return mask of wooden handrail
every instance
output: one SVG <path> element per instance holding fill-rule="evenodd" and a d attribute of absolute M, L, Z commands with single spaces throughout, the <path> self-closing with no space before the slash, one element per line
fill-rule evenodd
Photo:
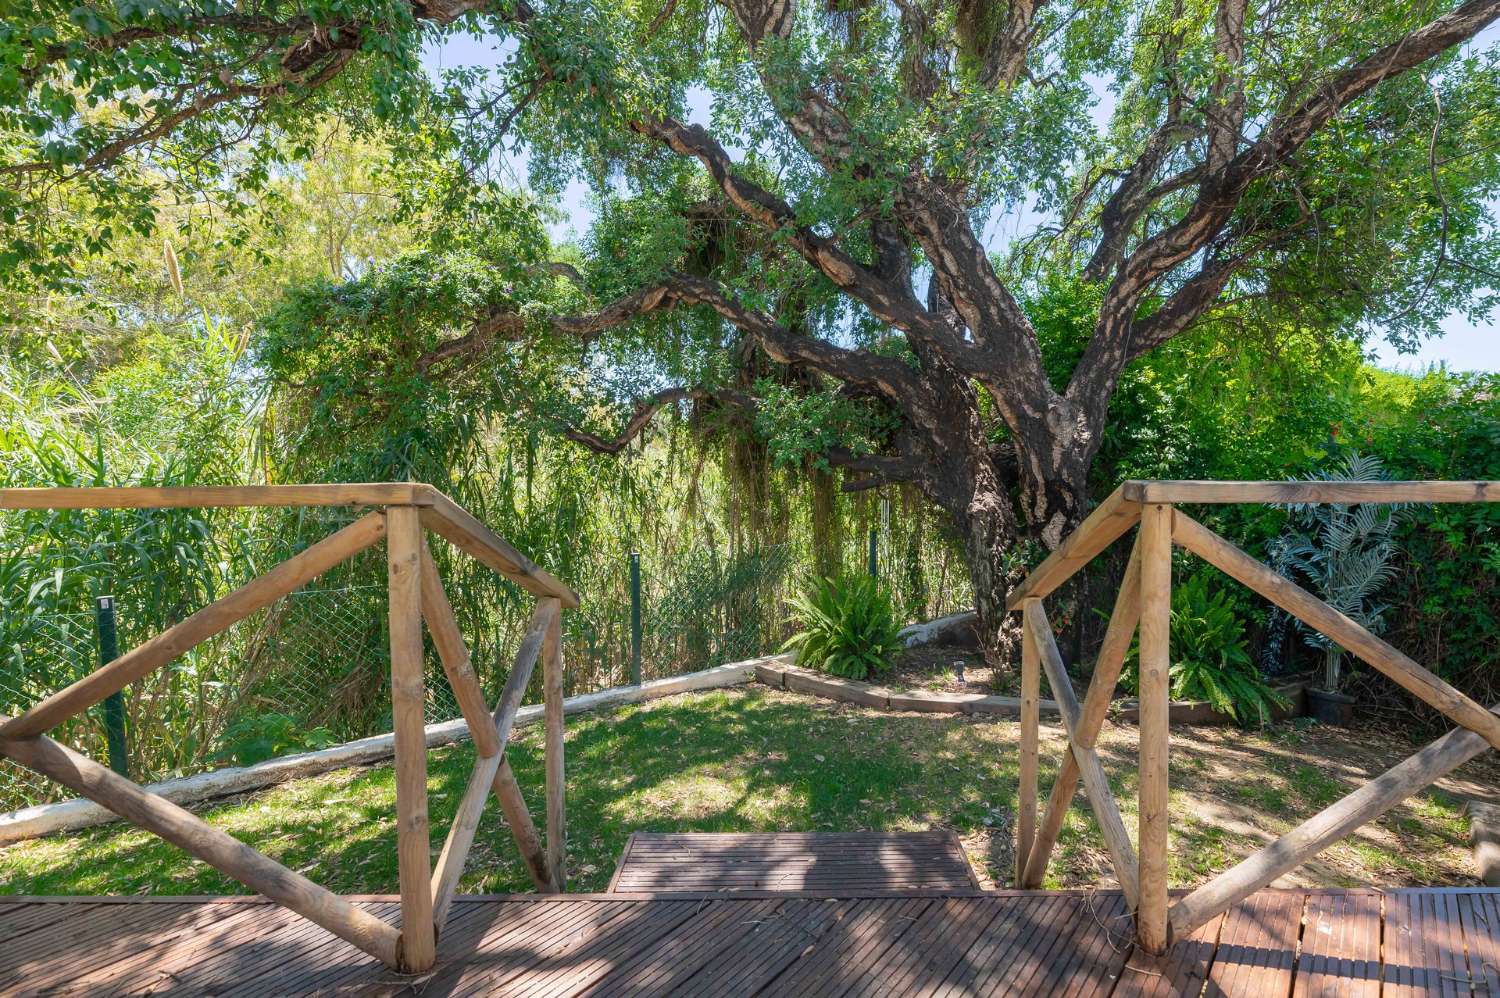
<path fill-rule="evenodd" d="M 560 599 L 564 608 L 576 608 L 580 605 L 576 593 L 522 554 L 506 541 L 446 496 L 434 489 L 432 505 L 422 510 L 422 520 L 424 525 L 482 563 L 519 584 L 535 595 Z"/>
<path fill-rule="evenodd" d="M 283 562 L 272 569 L 89 674 L 0 725 L 0 737 L 21 738 L 43 733 L 164 665 L 246 617 L 285 596 L 378 541 L 385 533 L 385 514 L 377 511 L 367 515 Z"/>
<path fill-rule="evenodd" d="M 1479 503 L 1500 502 L 1500 481 L 1439 481 L 1427 480 L 1354 482 L 1332 481 L 1242 481 L 1178 480 L 1128 480 L 1119 487 L 1125 498 L 1137 503 L 1202 504 L 1367 503 Z"/>
<path fill-rule="evenodd" d="M 0 488 L 0 509 L 68 509 L 230 507 L 317 507 L 340 506 L 431 505 L 440 493 L 431 486 L 419 483 L 352 483 L 240 486 L 166 487 Z"/>
<path fill-rule="evenodd" d="M 1182 512 L 1176 510 L 1171 534 L 1176 542 L 1359 657 L 1418 698 L 1462 726 L 1480 733 L 1491 745 L 1500 748 L 1500 718 L 1344 614 L 1250 556 Z"/>
<path fill-rule="evenodd" d="M 580 604 L 574 591 L 538 566 L 435 487 L 422 483 L 332 483 L 318 484 L 180 487 L 142 487 L 22 488 L 0 489 L 0 510 L 91 509 L 322 507 L 355 506 L 408 506 L 423 507 L 423 524 L 484 564 L 539 596 L 560 598 L 565 608 L 575 608 Z"/>
<path fill-rule="evenodd" d="M 1007 611 L 1018 610 L 1026 599 L 1046 597 L 1140 520 L 1140 503 L 1126 498 L 1123 487 L 1117 489 L 1094 509 L 1085 519 L 1007 598 Z"/>

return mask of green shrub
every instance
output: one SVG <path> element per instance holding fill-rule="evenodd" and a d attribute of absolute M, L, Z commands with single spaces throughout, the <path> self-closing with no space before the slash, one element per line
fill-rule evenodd
<path fill-rule="evenodd" d="M 297 719 L 278 711 L 241 718 L 228 727 L 221 738 L 220 748 L 213 758 L 221 763 L 245 766 L 285 755 L 328 748 L 338 743 L 338 739 L 325 727 L 307 727 Z"/>
<path fill-rule="evenodd" d="M 1176 700 L 1201 700 L 1243 725 L 1269 722 L 1273 707 L 1286 706 L 1287 700 L 1268 685 L 1251 658 L 1243 623 L 1228 592 L 1212 587 L 1207 573 L 1198 573 L 1174 588 L 1171 613 L 1170 670 L 1170 696 Z M 1132 644 L 1120 682 L 1131 694 L 1138 694 L 1138 646 Z"/>
<path fill-rule="evenodd" d="M 836 581 L 821 578 L 808 596 L 794 597 L 790 601 L 797 614 L 800 630 L 785 643 L 783 650 L 796 649 L 798 664 L 852 680 L 863 680 L 884 671 L 902 645 L 898 636 L 900 628 L 891 595 L 868 576 L 855 576 Z"/>

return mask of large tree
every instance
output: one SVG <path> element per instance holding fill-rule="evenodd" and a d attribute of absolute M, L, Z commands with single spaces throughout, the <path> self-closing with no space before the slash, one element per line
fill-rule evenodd
<path fill-rule="evenodd" d="M 472 192 L 505 142 L 523 145 L 537 191 L 558 191 L 570 175 L 593 182 L 596 216 L 578 267 L 493 258 L 505 285 L 497 294 L 444 299 L 477 304 L 470 315 L 448 315 L 415 363 L 438 378 L 540 337 L 574 350 L 577 367 L 638 397 L 622 431 L 572 430 L 574 440 L 618 452 L 667 404 L 710 402 L 772 433 L 791 393 L 875 413 L 852 438 L 816 434 L 820 458 L 852 471 L 849 488 L 900 481 L 916 483 L 962 531 L 981 619 L 997 635 L 1016 541 L 1030 536 L 1051 547 L 1086 511 L 1088 472 L 1103 440 L 1109 404 L 1127 364 L 1192 328 L 1227 337 L 1270 324 L 1348 332 L 1373 325 L 1399 340 L 1421 334 L 1496 278 L 1494 225 L 1482 206 L 1496 192 L 1500 89 L 1495 53 L 1464 46 L 1500 15 L 1500 0 L 1353 3 L 1346 0 L 1153 0 L 1141 3 L 941 0 L 745 0 L 600 3 L 595 0 L 123 0 L 114 6 L 32 3 L 0 33 L 0 127 L 13 138 L 0 161 L 9 262 L 40 280 L 67 280 L 57 252 L 104 244 L 111 212 L 141 212 L 160 180 L 208 191 L 266 176 L 313 114 L 368 108 L 456 166 L 436 187 Z M 1059 286 L 1091 307 L 1064 370 L 1049 364 L 1036 313 Z M 463 31 L 494 40 L 493 65 L 456 69 L 434 87 L 418 63 L 422 45 Z M 102 206 L 96 227 L 56 233 L 46 203 L 66 184 L 86 185 Z"/>

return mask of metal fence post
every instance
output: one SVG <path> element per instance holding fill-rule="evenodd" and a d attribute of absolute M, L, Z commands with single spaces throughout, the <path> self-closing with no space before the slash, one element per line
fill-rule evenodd
<path fill-rule="evenodd" d="M 111 769 L 123 776 L 128 776 L 128 759 L 125 728 L 125 713 L 123 692 L 116 692 L 105 698 L 102 704 L 102 711 Z M 113 596 L 100 596 L 96 602 L 96 627 L 98 639 L 99 659 L 101 666 L 109 663 L 118 657 L 116 610 Z"/>
<path fill-rule="evenodd" d="M 640 552 L 630 552 L 629 559 L 631 606 L 631 683 L 638 686 L 642 682 L 641 659 L 642 630 Z"/>

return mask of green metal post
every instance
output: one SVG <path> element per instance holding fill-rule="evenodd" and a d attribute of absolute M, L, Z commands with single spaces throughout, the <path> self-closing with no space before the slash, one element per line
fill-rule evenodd
<path fill-rule="evenodd" d="M 102 712 L 107 742 L 110 767 L 122 776 L 128 776 L 128 759 L 125 726 L 125 713 L 123 693 L 117 692 L 105 698 L 102 705 Z M 100 665 L 104 665 L 118 657 L 117 623 L 115 602 L 112 596 L 100 596 L 96 603 L 96 627 L 98 639 Z"/>
<path fill-rule="evenodd" d="M 639 686 L 642 681 L 641 659 L 642 629 L 640 556 L 638 552 L 630 552 L 629 559 L 631 602 L 631 683 Z"/>

